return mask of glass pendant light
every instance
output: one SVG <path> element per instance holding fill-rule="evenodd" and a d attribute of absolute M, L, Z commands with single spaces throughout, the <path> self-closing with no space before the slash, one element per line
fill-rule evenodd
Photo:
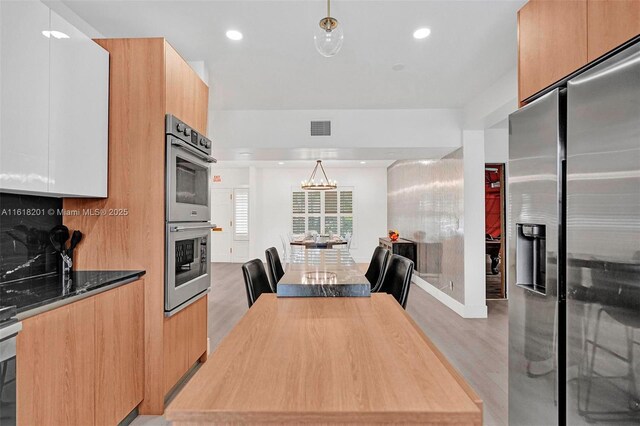
<path fill-rule="evenodd" d="M 338 53 L 342 46 L 344 39 L 343 31 L 337 20 L 330 15 L 330 0 L 327 0 L 327 16 L 320 20 L 319 24 L 314 33 L 314 41 L 316 48 L 320 54 L 326 57 L 331 57 Z"/>

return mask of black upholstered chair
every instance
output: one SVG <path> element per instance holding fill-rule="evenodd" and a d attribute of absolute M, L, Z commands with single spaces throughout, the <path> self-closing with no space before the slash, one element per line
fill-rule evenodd
<path fill-rule="evenodd" d="M 392 254 L 389 259 L 382 281 L 378 290 L 380 292 L 385 292 L 391 294 L 405 310 L 408 297 L 409 289 L 414 266 L 412 261 L 402 256 Z"/>
<path fill-rule="evenodd" d="M 271 287 L 274 293 L 277 292 L 277 284 L 284 274 L 284 271 L 276 248 L 272 247 L 265 250 L 265 254 L 269 271 L 269 276 L 271 284 Z"/>
<path fill-rule="evenodd" d="M 365 276 L 371 285 L 371 291 L 373 292 L 377 291 L 382 281 L 386 265 L 388 261 L 389 255 L 389 250 L 379 246 L 375 248 L 371 261 L 367 270 Z"/>
<path fill-rule="evenodd" d="M 254 259 L 243 264 L 242 268 L 246 289 L 248 303 L 249 309 L 253 305 L 261 294 L 266 293 L 273 293 L 271 288 L 269 282 L 263 263 L 260 259 Z"/>

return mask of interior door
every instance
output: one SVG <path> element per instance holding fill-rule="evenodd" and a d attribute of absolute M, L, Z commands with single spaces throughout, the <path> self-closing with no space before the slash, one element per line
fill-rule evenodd
<path fill-rule="evenodd" d="M 212 231 L 211 242 L 211 262 L 231 262 L 232 252 L 233 224 L 233 189 L 211 189 L 211 222 L 217 227 Z"/>

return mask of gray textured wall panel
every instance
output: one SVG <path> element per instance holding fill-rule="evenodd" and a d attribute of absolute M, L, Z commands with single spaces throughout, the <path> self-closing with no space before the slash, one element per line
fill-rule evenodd
<path fill-rule="evenodd" d="M 439 160 L 405 160 L 397 161 L 388 167 L 388 229 L 398 229 L 401 237 L 417 242 L 418 256 L 416 272 L 421 278 L 450 295 L 457 301 L 464 303 L 464 239 L 463 226 L 464 200 L 463 149 L 461 148 Z M 453 290 L 448 284 L 453 281 Z"/>

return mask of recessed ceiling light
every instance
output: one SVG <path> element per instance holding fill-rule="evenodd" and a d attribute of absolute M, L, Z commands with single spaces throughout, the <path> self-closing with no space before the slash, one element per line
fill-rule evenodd
<path fill-rule="evenodd" d="M 432 31 L 428 28 L 420 28 L 415 31 L 414 30 L 413 37 L 416 39 L 423 39 L 429 36 L 431 32 Z"/>
<path fill-rule="evenodd" d="M 243 39 L 243 34 L 240 32 L 236 30 L 228 30 L 226 33 L 226 37 L 230 39 L 231 40 L 238 41 Z"/>
<path fill-rule="evenodd" d="M 366 164 L 366 161 L 360 161 L 360 164 Z"/>
<path fill-rule="evenodd" d="M 277 163 L 280 165 L 284 165 L 285 163 L 281 161 Z"/>
<path fill-rule="evenodd" d="M 238 155 L 244 156 L 246 157 L 251 155 L 251 153 L 247 152 L 240 152 L 240 154 Z"/>
<path fill-rule="evenodd" d="M 50 38 L 53 37 L 57 39 L 66 39 L 70 38 L 68 35 L 62 32 L 54 30 L 48 31 L 50 30 L 46 30 L 42 31 L 42 33 L 46 38 Z"/>

